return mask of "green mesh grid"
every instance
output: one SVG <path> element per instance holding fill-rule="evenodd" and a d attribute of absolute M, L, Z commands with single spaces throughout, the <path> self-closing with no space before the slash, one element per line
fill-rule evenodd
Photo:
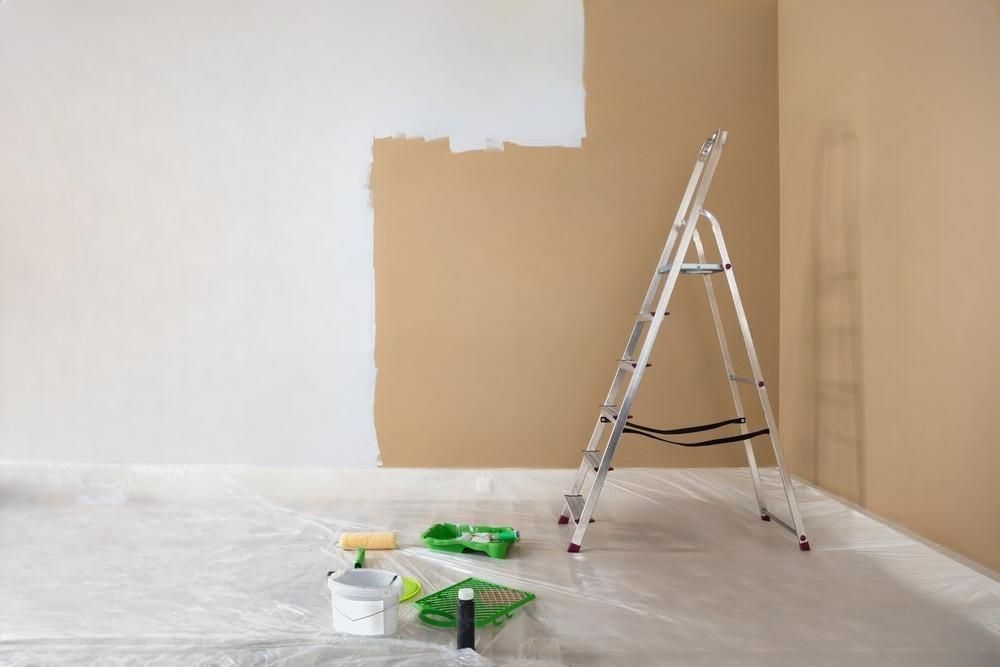
<path fill-rule="evenodd" d="M 491 624 L 501 625 L 515 610 L 537 597 L 532 593 L 473 578 L 469 578 L 418 600 L 414 604 L 421 610 L 419 617 L 425 623 L 439 627 L 453 627 L 457 626 L 458 591 L 462 588 L 472 588 L 474 592 L 475 626 L 481 627 Z"/>

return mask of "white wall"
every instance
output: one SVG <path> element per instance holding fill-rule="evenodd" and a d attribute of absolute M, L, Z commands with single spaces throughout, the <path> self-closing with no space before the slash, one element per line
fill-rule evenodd
<path fill-rule="evenodd" d="M 583 15 L 580 0 L 269 2 L 258 0 L 90 0 L 7 0 L 0 10 L 0 458 L 57 461 L 373 465 L 378 457 L 372 410 L 375 375 L 372 216 L 368 179 L 374 135 L 450 136 L 455 150 L 479 148 L 505 140 L 532 145 L 578 146 L 584 132 L 582 75 Z"/>

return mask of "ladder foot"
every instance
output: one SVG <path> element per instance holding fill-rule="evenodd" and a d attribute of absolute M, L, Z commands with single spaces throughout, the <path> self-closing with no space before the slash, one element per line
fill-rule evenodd
<path fill-rule="evenodd" d="M 799 547 L 801 551 L 811 551 L 810 545 L 808 541 L 805 536 L 800 536 Z"/>
<path fill-rule="evenodd" d="M 766 511 L 761 513 L 760 517 L 762 521 L 772 521 L 769 515 Z"/>
<path fill-rule="evenodd" d="M 567 552 L 572 553 L 576 553 L 580 552 L 581 546 L 577 544 L 571 542 L 568 547 Z"/>
<path fill-rule="evenodd" d="M 564 515 L 560 515 L 560 516 L 557 523 L 561 525 L 568 524 L 570 518 Z"/>

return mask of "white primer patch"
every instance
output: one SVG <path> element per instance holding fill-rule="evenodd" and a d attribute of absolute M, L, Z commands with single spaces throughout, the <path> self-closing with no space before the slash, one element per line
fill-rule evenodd
<path fill-rule="evenodd" d="M 530 146 L 579 146 L 584 135 L 583 12 L 580 0 L 399 0 L 266 2 L 262 0 L 215 0 L 209 3 L 159 0 L 11 1 L 0 8 L 0 364 L 0 438 L 6 459 L 126 463 L 231 463 L 375 466 L 373 217 L 368 186 L 374 137 L 448 138 L 453 151 L 500 149 L 505 141 Z"/>

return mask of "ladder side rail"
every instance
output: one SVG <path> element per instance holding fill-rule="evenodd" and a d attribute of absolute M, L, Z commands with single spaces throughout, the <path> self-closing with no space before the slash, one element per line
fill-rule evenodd
<path fill-rule="evenodd" d="M 668 236 L 651 278 L 650 283 L 638 312 L 643 313 L 649 312 L 654 301 L 663 276 L 658 270 L 669 258 L 675 245 L 677 238 L 687 216 L 691 200 L 705 167 L 705 163 L 700 157 L 696 162 L 679 207 L 669 231 Z M 637 322 L 626 346 L 624 358 L 631 358 L 640 337 L 643 322 Z"/>
<path fill-rule="evenodd" d="M 642 346 L 638 359 L 619 409 L 619 414 L 604 450 L 601 462 L 578 522 L 570 546 L 571 551 L 579 550 L 600 494 L 606 476 L 627 420 L 629 412 L 642 378 L 674 288 L 680 275 L 682 262 L 690 245 L 706 197 L 727 136 L 725 131 L 717 131 L 712 145 L 708 146 L 703 177 L 698 186 L 680 237 L 671 267 L 664 286 L 660 294 L 654 316 Z"/>
<path fill-rule="evenodd" d="M 621 381 L 626 372 L 620 366 L 613 377 L 612 383 L 602 405 L 607 405 L 614 404 L 618 393 L 620 389 Z M 596 450 L 605 425 L 598 409 L 598 417 L 590 439 L 585 451 L 592 451 Z M 636 322 L 636 327 L 643 323 Z"/>
<path fill-rule="evenodd" d="M 669 257 L 677 238 L 678 231 L 682 226 L 690 207 L 690 203 L 703 172 L 707 160 L 704 144 L 693 168 L 658 263 L 655 268 L 641 306 L 638 313 L 648 312 L 654 298 L 662 276 L 658 270 Z M 641 336 L 645 322 L 638 320 L 634 323 L 621 359 L 631 359 L 637 343 Z M 620 368 L 615 375 L 602 405 L 614 404 L 616 399 L 624 373 Z M 586 450 L 595 451 L 605 423 L 599 417 Z M 715 141 L 708 149 L 714 151 Z"/>
<path fill-rule="evenodd" d="M 700 182 L 702 182 L 706 167 L 714 155 L 724 142 L 724 132 L 718 128 L 702 145 L 669 232 L 643 301 L 638 313 L 649 312 L 663 277 L 659 270 L 668 260 L 672 253 L 679 234 L 686 220 L 690 219 L 692 208 L 691 204 Z M 635 326 L 627 344 L 622 358 L 632 359 L 642 331 L 642 326 Z M 605 403 L 615 400 L 612 395 Z"/>
<path fill-rule="evenodd" d="M 601 464 L 592 484 L 572 539 L 570 550 L 578 549 L 581 545 L 598 499 L 612 459 L 626 424 L 630 410 L 642 378 L 660 327 L 663 321 L 659 313 L 664 312 L 680 273 L 681 263 L 676 261 L 667 275 L 666 283 L 660 295 L 653 320 L 644 341 L 633 373 L 627 387 L 619 409 L 618 417 L 614 421 L 614 426 L 608 438 L 602 457 Z M 677 255 L 682 257 L 681 253 L 687 250 L 696 225 L 692 223 L 686 226 L 678 244 Z"/>
<path fill-rule="evenodd" d="M 768 427 L 770 431 L 769 435 L 794 528 L 800 546 L 804 551 L 810 548 L 793 489 L 792 480 L 785 461 L 776 424 L 749 327 L 746 315 L 740 296 L 731 262 L 718 220 L 711 212 L 702 209 L 701 213 L 710 223 L 725 269 L 724 273 L 730 290 L 752 372 L 757 382 L 757 391 Z"/>
<path fill-rule="evenodd" d="M 691 202 L 709 157 L 715 150 L 720 132 L 718 129 L 702 147 L 697 158 L 660 257 L 638 313 L 648 313 L 662 278 L 658 270 L 668 259 L 677 239 L 678 233 L 689 213 Z M 621 359 L 633 359 L 636 346 L 641 337 L 645 321 L 635 320 Z M 619 368 L 614 376 L 602 405 L 616 404 L 617 398 L 625 372 Z M 606 423 L 599 414 L 593 429 L 585 451 L 596 451 L 605 427 Z M 579 494 L 591 466 L 584 460 L 579 467 L 570 491 L 571 495 Z M 568 506 L 564 505 L 561 517 L 569 517 Z M 710 146 L 704 146 L 711 141 Z"/>
<path fill-rule="evenodd" d="M 580 493 L 588 473 L 592 467 L 585 455 L 575 475 L 569 494 L 576 495 Z M 595 451 L 606 426 L 603 416 L 598 410 L 598 416 L 585 451 Z M 626 373 L 618 367 L 610 388 L 603 405 L 612 404 L 618 392 L 622 376 Z M 560 523 L 564 523 L 572 516 L 568 504 L 564 503 L 560 517 Z M 636 325 L 642 324 L 637 322 Z"/>
<path fill-rule="evenodd" d="M 705 274 L 703 277 L 706 293 L 727 375 L 727 380 L 737 417 L 746 418 L 738 386 L 734 380 L 735 371 L 717 300 L 711 274 Z M 766 504 L 766 498 L 761 481 L 751 439 L 747 439 L 743 442 L 760 515 L 763 520 L 770 520 Z M 706 257 L 703 244 L 697 231 L 692 239 L 700 262 L 706 264 Z M 742 434 L 746 435 L 749 431 L 745 421 L 739 427 Z"/>

